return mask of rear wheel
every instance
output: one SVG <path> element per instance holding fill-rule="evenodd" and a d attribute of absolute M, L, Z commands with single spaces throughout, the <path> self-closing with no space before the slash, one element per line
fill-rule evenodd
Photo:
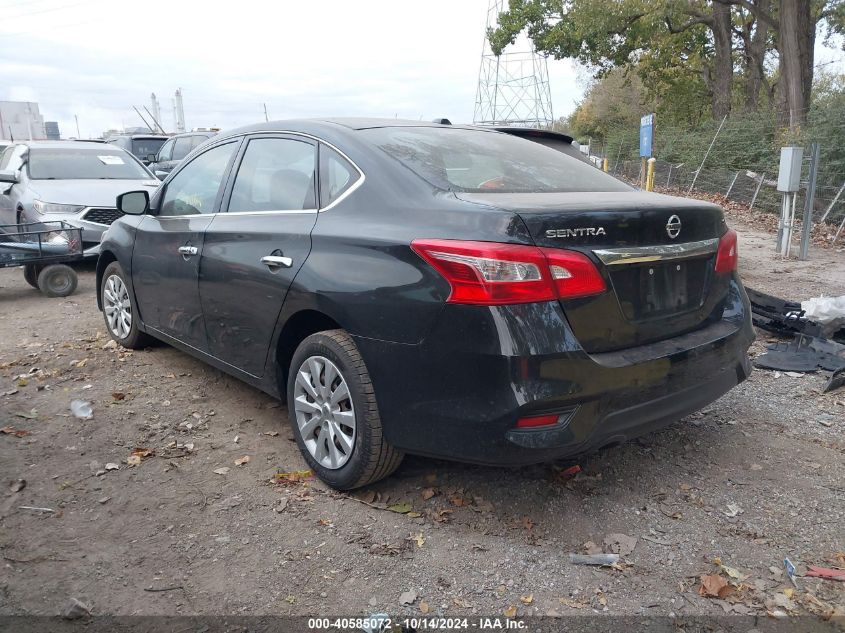
<path fill-rule="evenodd" d="M 108 333 L 112 339 L 122 346 L 131 349 L 140 349 L 150 344 L 150 338 L 138 329 L 137 313 L 125 280 L 125 275 L 119 263 L 115 261 L 109 264 L 104 271 L 100 291 L 104 317 Z"/>
<path fill-rule="evenodd" d="M 49 297 L 65 297 L 70 295 L 77 289 L 78 279 L 76 272 L 69 266 L 62 264 L 51 264 L 43 268 L 37 275 L 37 286 L 43 294 Z"/>
<path fill-rule="evenodd" d="M 39 288 L 38 283 L 38 276 L 41 271 L 41 267 L 34 264 L 25 264 L 24 267 L 24 278 L 28 284 L 37 289 Z"/>
<path fill-rule="evenodd" d="M 345 330 L 330 330 L 307 337 L 298 347 L 292 358 L 287 387 L 289 416 L 297 442 L 308 464 L 318 477 L 333 488 L 344 490 L 361 487 L 390 475 L 401 463 L 404 453 L 392 447 L 385 439 L 371 379 L 355 343 Z"/>

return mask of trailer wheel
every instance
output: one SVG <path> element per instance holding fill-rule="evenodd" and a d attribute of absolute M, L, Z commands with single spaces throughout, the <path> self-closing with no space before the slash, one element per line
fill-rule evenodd
<path fill-rule="evenodd" d="M 78 282 L 78 278 L 76 272 L 69 266 L 62 264 L 53 264 L 45 267 L 38 275 L 38 286 L 44 295 L 51 297 L 63 297 L 68 296 L 76 290 Z"/>
<path fill-rule="evenodd" d="M 38 276 L 42 268 L 34 264 L 25 264 L 24 267 L 24 277 L 27 283 L 34 288 L 39 289 L 38 280 Z"/>

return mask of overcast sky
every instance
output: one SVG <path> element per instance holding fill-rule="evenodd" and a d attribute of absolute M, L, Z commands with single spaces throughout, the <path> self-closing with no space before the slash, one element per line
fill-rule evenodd
<path fill-rule="evenodd" d="M 74 114 L 78 115 L 82 137 L 97 136 L 110 127 L 143 125 L 130 106 L 149 105 L 151 91 L 159 97 L 165 129 L 173 129 L 171 96 L 182 87 L 187 128 L 206 126 L 232 127 L 262 120 L 265 101 L 271 119 L 318 116 L 381 116 L 423 119 L 445 116 L 457 122 L 472 121 L 488 0 L 429 0 L 417 3 L 379 0 L 360 2 L 324 0 L 305 2 L 241 0 L 223 3 L 146 0 L 131 3 L 120 0 L 0 0 L 0 99 L 37 101 L 46 120 L 59 120 L 62 136 L 75 136 Z M 570 61 L 548 61 L 555 117 L 569 113 L 582 95 L 576 66 Z"/>
<path fill-rule="evenodd" d="M 488 0 L 429 0 L 417 3 L 383 0 L 353 2 L 348 0 L 199 2 L 169 0 L 0 0 L 0 99 L 37 101 L 46 120 L 58 120 L 63 137 L 76 135 L 74 114 L 78 115 L 82 137 L 99 136 L 105 129 L 144 125 L 130 106 L 148 105 L 151 91 L 159 97 L 165 129 L 173 129 L 172 94 L 182 87 L 187 128 L 215 126 L 227 128 L 263 120 L 263 102 L 271 119 L 319 116 L 381 116 L 422 119 L 446 116 L 457 122 L 472 121 Z M 554 116 L 568 115 L 584 94 L 578 68 L 573 62 L 548 60 Z M 842 53 L 817 46 L 817 62 L 837 61 L 826 68 L 842 69 Z"/>

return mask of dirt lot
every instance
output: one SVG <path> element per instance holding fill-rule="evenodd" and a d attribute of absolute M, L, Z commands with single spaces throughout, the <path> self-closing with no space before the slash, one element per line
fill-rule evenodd
<path fill-rule="evenodd" d="M 0 270 L 0 424 L 29 434 L 0 434 L 0 614 L 59 614 L 73 597 L 87 604 L 94 614 L 364 614 L 376 611 L 461 615 L 617 613 L 621 614 L 826 613 L 845 610 L 845 583 L 801 577 L 794 593 L 782 572 L 784 556 L 798 565 L 845 566 L 844 390 L 823 396 L 821 375 L 794 377 L 761 371 L 713 405 L 662 432 L 581 460 L 581 473 L 567 476 L 564 464 L 515 469 L 482 468 L 410 457 L 393 477 L 352 496 L 335 493 L 294 473 L 305 467 L 289 429 L 284 408 L 267 396 L 165 345 L 132 353 L 110 347 L 94 297 L 94 273 L 83 268 L 78 293 L 67 299 L 46 299 L 26 285 L 19 270 Z M 771 236 L 737 225 L 742 234 L 742 273 L 752 287 L 797 299 L 845 293 L 845 253 L 815 249 L 811 263 L 776 261 Z M 601 547 L 613 533 L 635 538 L 635 544 L 620 536 L 624 563 L 616 569 L 573 566 L 568 554 L 583 553 L 589 540 Z M 717 598 L 700 596 L 701 575 L 713 575 L 732 582 Z M 93 419 L 76 419 L 68 408 L 75 398 L 92 403 Z M 134 467 L 126 462 L 135 447 L 155 451 Z M 765 334 L 751 350 L 756 355 L 764 350 Z"/>

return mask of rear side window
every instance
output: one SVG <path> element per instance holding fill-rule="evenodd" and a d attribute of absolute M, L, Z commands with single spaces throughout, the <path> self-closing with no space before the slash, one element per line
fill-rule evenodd
<path fill-rule="evenodd" d="M 598 192 L 631 191 L 631 187 L 580 160 L 534 142 L 498 132 L 444 127 L 392 127 L 361 130 L 369 140 L 436 187 L 450 191 L 505 193 L 534 192 Z"/>
<path fill-rule="evenodd" d="M 197 147 L 198 147 L 208 139 L 208 137 L 201 135 L 197 135 L 192 137 L 191 151 Z"/>
<path fill-rule="evenodd" d="M 150 155 L 155 155 L 164 143 L 166 139 L 132 139 L 132 153 L 137 157 L 145 159 Z"/>
<path fill-rule="evenodd" d="M 357 182 L 361 174 L 344 158 L 336 151 L 325 145 L 321 145 L 320 150 L 320 200 L 323 207 L 330 205 Z"/>
<path fill-rule="evenodd" d="M 181 160 L 185 158 L 192 149 L 192 136 L 186 136 L 175 139 L 175 143 L 171 160 Z"/>
<path fill-rule="evenodd" d="M 261 138 L 250 140 L 235 178 L 228 210 L 232 212 L 241 212 L 316 209 L 315 180 L 316 147 L 308 142 L 282 138 Z"/>

